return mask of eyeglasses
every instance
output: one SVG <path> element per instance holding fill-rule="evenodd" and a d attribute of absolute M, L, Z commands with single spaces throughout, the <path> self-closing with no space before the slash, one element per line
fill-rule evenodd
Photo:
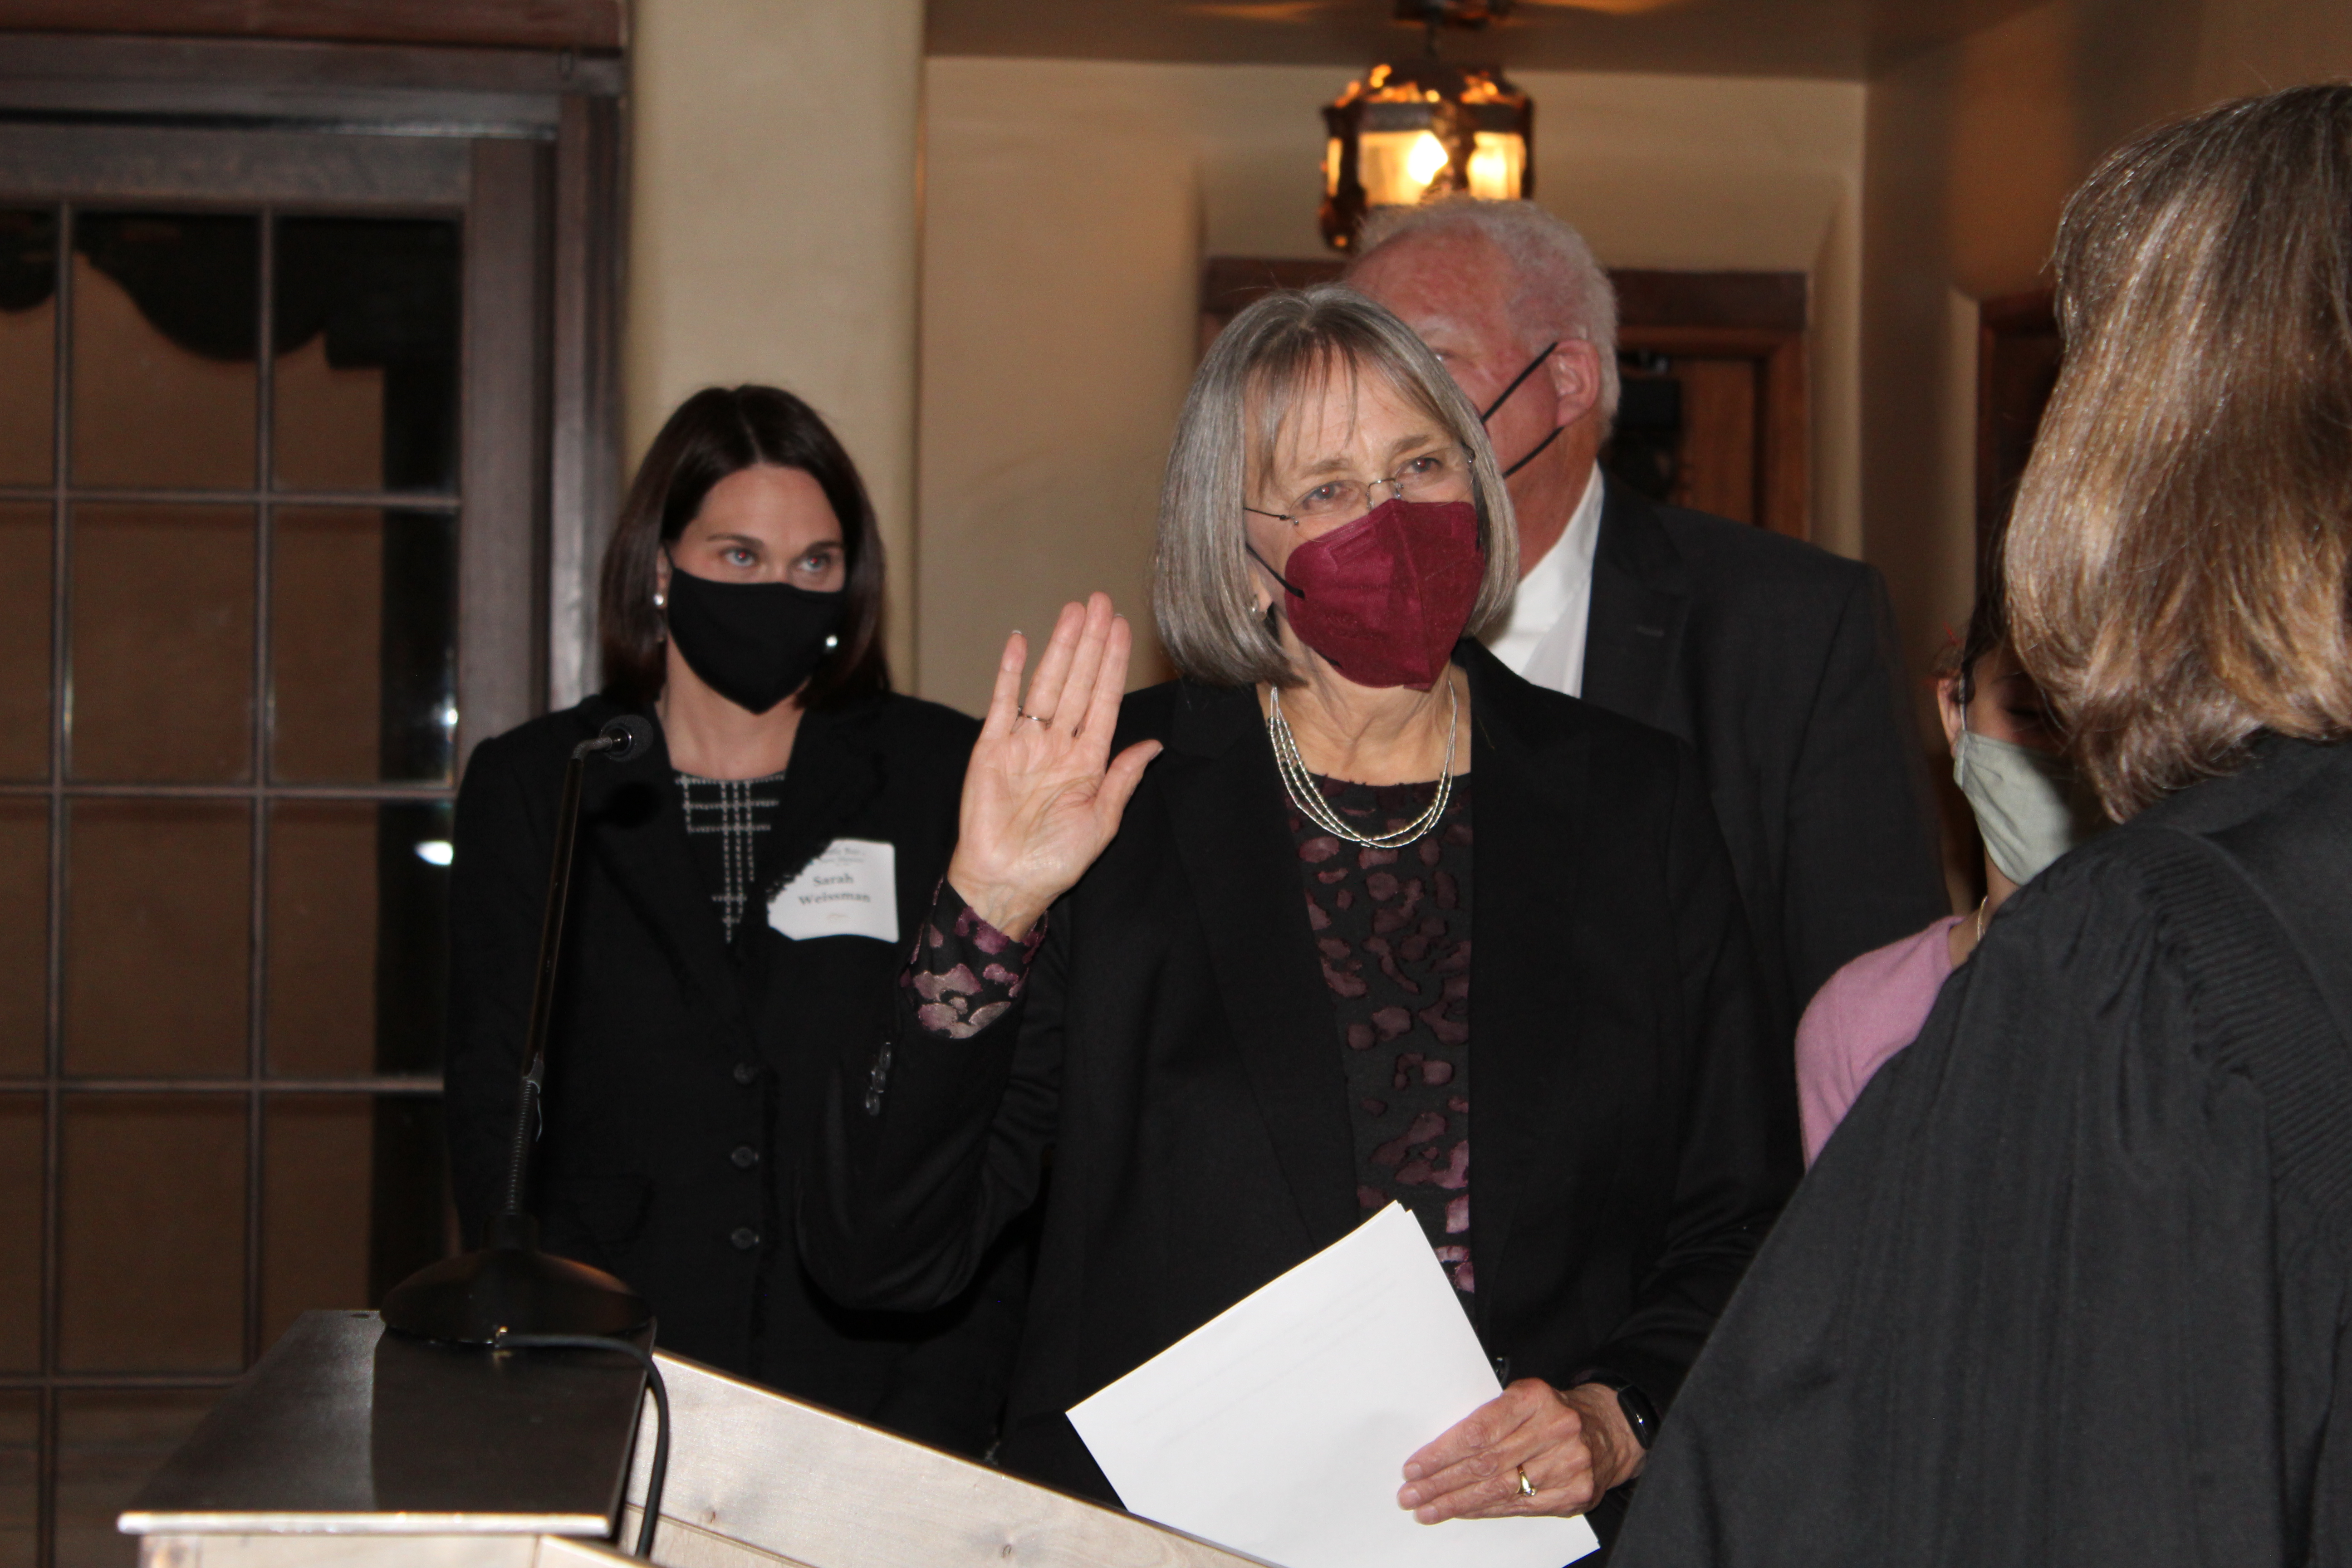
<path fill-rule="evenodd" d="M 1459 499 L 1469 475 L 1468 457 L 1458 447 L 1447 447 L 1411 457 L 1388 478 L 1368 482 L 1352 479 L 1330 479 L 1296 499 L 1289 512 L 1277 512 L 1244 505 L 1244 511 L 1283 521 L 1317 523 L 1352 520 L 1366 514 L 1381 501 L 1376 492 L 1385 486 L 1396 499 L 1412 501 Z"/>

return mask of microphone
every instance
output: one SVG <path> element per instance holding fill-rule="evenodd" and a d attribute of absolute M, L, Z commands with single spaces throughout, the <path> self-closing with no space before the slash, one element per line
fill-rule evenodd
<path fill-rule="evenodd" d="M 652 728 L 648 721 L 636 714 L 623 714 L 607 721 L 594 739 L 582 742 L 575 750 L 575 755 L 602 754 L 606 761 L 616 763 L 629 761 L 652 745 Z"/>
<path fill-rule="evenodd" d="M 517 1335 L 630 1336 L 651 1321 L 651 1307 L 625 1283 L 599 1269 L 540 1252 L 538 1223 L 524 1208 L 524 1194 L 545 1079 L 547 1037 L 551 1017 L 585 764 L 593 755 L 618 764 L 649 751 L 655 738 L 650 721 L 634 713 L 610 719 L 594 737 L 577 742 L 568 757 L 555 830 L 502 1210 L 488 1222 L 483 1249 L 422 1268 L 386 1294 L 381 1314 L 385 1326 L 417 1338 L 491 1347 Z"/>

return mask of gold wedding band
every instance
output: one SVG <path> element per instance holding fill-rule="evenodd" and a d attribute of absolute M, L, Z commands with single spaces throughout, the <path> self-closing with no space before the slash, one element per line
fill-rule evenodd
<path fill-rule="evenodd" d="M 1532 1498 L 1537 1494 L 1537 1489 L 1528 1477 L 1523 1465 L 1517 1468 L 1518 1495 L 1524 1498 Z"/>

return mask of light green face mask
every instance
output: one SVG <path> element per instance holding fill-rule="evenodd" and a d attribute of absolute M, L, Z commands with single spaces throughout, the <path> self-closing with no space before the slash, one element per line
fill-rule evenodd
<path fill-rule="evenodd" d="M 1993 864 L 2014 883 L 2022 886 L 2062 855 L 2111 825 L 2068 759 L 1962 729 L 1954 748 L 1954 778 L 1969 800 Z"/>

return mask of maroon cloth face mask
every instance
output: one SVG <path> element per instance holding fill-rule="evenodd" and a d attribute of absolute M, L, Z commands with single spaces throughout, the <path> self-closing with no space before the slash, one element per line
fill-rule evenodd
<path fill-rule="evenodd" d="M 1357 685 L 1430 689 L 1446 668 L 1479 592 L 1485 569 L 1475 507 L 1470 502 L 1415 502 L 1392 498 L 1357 521 L 1297 547 L 1286 562 L 1288 576 L 1274 574 L 1288 593 L 1285 610 L 1301 640 Z"/>

